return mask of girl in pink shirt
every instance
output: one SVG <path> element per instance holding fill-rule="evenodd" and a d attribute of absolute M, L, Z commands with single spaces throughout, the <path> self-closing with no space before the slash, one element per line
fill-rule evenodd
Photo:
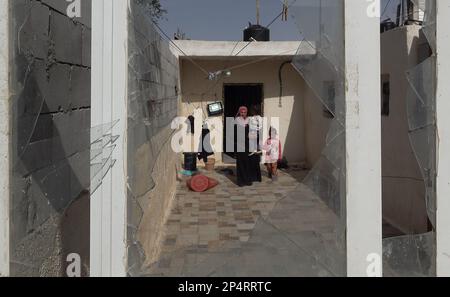
<path fill-rule="evenodd" d="M 263 150 L 265 151 L 265 164 L 269 174 L 269 178 L 275 181 L 278 179 L 278 161 L 280 161 L 282 157 L 281 143 L 278 137 L 277 131 L 275 128 L 271 127 L 269 131 L 269 139 L 267 139 L 263 146 Z"/>

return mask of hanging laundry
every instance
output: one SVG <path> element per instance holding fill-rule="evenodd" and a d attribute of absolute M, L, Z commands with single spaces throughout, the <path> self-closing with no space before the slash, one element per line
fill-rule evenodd
<path fill-rule="evenodd" d="M 202 133 L 200 141 L 200 146 L 198 151 L 200 152 L 198 155 L 198 160 L 203 160 L 206 164 L 208 161 L 208 157 L 214 154 L 211 143 L 210 131 L 207 124 L 203 125 Z"/>

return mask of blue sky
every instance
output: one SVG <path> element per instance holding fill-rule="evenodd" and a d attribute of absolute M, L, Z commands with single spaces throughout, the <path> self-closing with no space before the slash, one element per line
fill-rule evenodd
<path fill-rule="evenodd" d="M 255 0 L 161 0 L 162 5 L 169 12 L 166 16 L 168 20 L 160 22 L 164 30 L 171 36 L 176 32 L 178 27 L 191 39 L 210 40 L 241 40 L 243 37 L 243 29 L 247 26 L 249 21 L 255 23 L 256 17 Z M 298 39 L 298 31 L 292 21 L 282 22 L 280 17 L 270 28 L 273 40 L 293 40 Z M 280 0 L 261 0 L 261 24 L 266 25 L 274 19 L 282 10 L 282 4 Z"/>
<path fill-rule="evenodd" d="M 179 27 L 185 33 L 188 38 L 202 40 L 242 40 L 243 29 L 247 26 L 250 20 L 254 24 L 256 17 L 255 6 L 256 0 L 161 0 L 162 5 L 169 12 L 166 16 L 167 20 L 160 21 L 161 26 L 168 35 L 172 37 Z M 271 27 L 271 40 L 298 40 L 300 36 L 291 16 L 286 23 L 279 18 Z M 281 12 L 282 6 L 281 0 L 261 0 L 261 24 L 266 25 L 270 22 Z M 395 12 L 395 7 L 399 0 L 391 0 L 384 18 Z M 382 10 L 389 1 L 390 0 L 382 0 Z"/>

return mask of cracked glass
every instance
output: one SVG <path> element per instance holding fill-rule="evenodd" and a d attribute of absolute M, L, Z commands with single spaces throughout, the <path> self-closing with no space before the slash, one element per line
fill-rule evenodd
<path fill-rule="evenodd" d="M 72 21 L 66 14 L 66 5 L 62 1 L 10 1 L 11 5 L 11 72 L 10 87 L 12 91 L 11 102 L 12 120 L 10 226 L 10 268 L 12 276 L 66 276 L 67 257 L 72 254 L 80 255 L 80 276 L 89 276 L 89 210 L 90 206 L 89 195 L 101 182 L 100 174 L 112 164 L 110 158 L 101 159 L 102 152 L 110 150 L 114 142 L 108 135 L 108 126 L 91 128 L 90 115 L 90 71 L 91 67 L 90 54 L 90 19 L 91 1 L 81 0 L 83 17 Z M 90 164 L 95 175 L 94 182 L 90 180 Z M 91 149 L 91 136 L 95 137 L 95 143 Z"/>
<path fill-rule="evenodd" d="M 171 141 L 174 132 L 170 127 L 178 112 L 178 62 L 170 51 L 168 43 L 164 41 L 151 19 L 146 8 L 146 1 L 130 1 L 128 20 L 128 119 L 127 127 L 128 145 L 128 211 L 128 274 L 133 277 L 142 274 L 142 267 L 154 251 L 146 254 L 143 245 L 151 245 L 162 238 L 162 223 L 150 216 L 162 216 L 170 210 L 170 205 L 164 198 L 172 195 L 171 191 L 165 191 L 164 185 L 158 185 L 154 178 L 160 173 L 166 171 L 177 172 L 176 164 L 171 160 L 162 160 L 161 156 L 167 156 Z M 174 167 L 166 168 L 171 162 Z M 176 176 L 170 176 L 175 180 Z M 143 216 L 147 211 L 147 217 Z"/>
<path fill-rule="evenodd" d="M 402 106 L 406 111 L 406 123 L 410 148 L 414 157 L 410 163 L 419 168 L 417 177 L 408 179 L 415 191 L 409 194 L 411 198 L 418 194 L 417 199 L 399 205 L 399 219 L 408 210 L 407 218 L 398 227 L 398 231 L 390 234 L 389 230 L 394 224 L 384 230 L 383 250 L 384 276 L 435 276 L 436 265 L 435 261 L 436 249 L 436 144 L 437 137 L 436 132 L 436 12 L 436 0 L 413 0 L 416 11 L 420 11 L 423 16 L 423 24 L 417 32 L 415 39 L 420 42 L 413 43 L 411 50 L 418 48 L 417 59 L 409 63 L 401 78 L 407 82 L 405 96 L 406 104 Z M 406 192 L 397 192 L 404 197 L 409 197 Z M 420 46 L 416 45 L 422 42 Z M 420 226 L 418 222 L 422 222 Z"/>
<path fill-rule="evenodd" d="M 130 0 L 128 9 L 127 74 L 126 170 L 127 174 L 127 275 L 132 276 L 346 276 L 346 186 L 344 37 L 344 0 L 272 0 L 283 11 L 276 17 L 290 20 L 298 32 L 289 49 L 260 57 L 255 53 L 262 42 L 225 42 L 214 48 L 220 58 L 201 51 L 201 41 L 173 40 L 152 17 L 147 0 Z M 120 144 L 114 132 L 119 122 L 106 119 L 106 112 L 99 121 L 102 125 L 91 125 L 90 62 L 90 1 L 82 0 L 83 17 L 73 21 L 66 16 L 66 6 L 54 1 L 17 0 L 12 2 L 12 40 L 13 48 L 11 80 L 12 98 L 12 125 L 11 272 L 18 276 L 58 276 L 66 274 L 67 256 L 77 252 L 81 257 L 81 276 L 89 275 L 90 196 L 97 192 L 116 162 L 112 155 Z M 305 143 L 312 143 L 307 161 L 281 169 L 278 181 L 264 177 L 262 182 L 246 188 L 236 186 L 235 166 L 218 164 L 212 173 L 205 169 L 212 163 L 198 161 L 199 171 L 217 180 L 218 186 L 200 194 L 189 190 L 183 155 L 173 151 L 173 137 L 182 130 L 189 134 L 189 124 L 173 130 L 174 123 L 191 123 L 187 116 L 197 113 L 209 118 L 192 129 L 216 125 L 207 109 L 209 103 L 225 102 L 230 89 L 243 86 L 264 97 L 260 110 L 268 114 L 273 110 L 302 110 L 301 118 L 315 128 L 301 136 Z M 414 0 L 417 9 L 423 12 L 423 23 L 417 34 L 419 60 L 409 64 L 400 75 L 406 85 L 402 115 L 404 119 L 405 138 L 414 161 L 415 175 L 401 176 L 402 180 L 413 181 L 414 187 L 400 187 L 398 183 L 387 185 L 399 191 L 392 194 L 396 197 L 422 196 L 391 208 L 406 213 L 405 226 L 398 226 L 387 220 L 383 243 L 384 275 L 389 276 L 431 276 L 435 274 L 436 179 L 436 130 L 435 107 L 436 83 L 436 0 Z M 246 71 L 257 77 L 265 69 L 273 69 L 268 83 L 262 78 L 243 78 Z M 280 131 L 287 145 L 298 149 L 293 143 L 298 135 Z M 395 92 L 391 90 L 391 106 L 388 119 L 396 116 Z M 302 125 L 294 116 L 288 129 L 298 131 Z M 389 85 L 394 89 L 396 76 L 390 74 Z M 284 113 L 279 119 L 282 125 L 289 121 Z M 399 178 L 394 174 L 385 174 L 382 178 Z M 177 39 L 184 39 L 182 32 L 176 32 Z M 296 94 L 291 85 L 301 90 Z M 395 164 L 396 157 L 387 160 Z M 265 121 L 262 129 L 269 130 Z M 174 122 L 181 115 L 182 121 Z"/>
<path fill-rule="evenodd" d="M 187 189 L 186 179 L 181 176 L 182 169 L 181 154 L 173 154 L 169 145 L 175 132 L 168 128 L 172 120 L 186 110 L 199 110 L 206 117 L 204 96 L 225 82 L 224 73 L 230 74 L 250 65 L 260 63 L 269 58 L 238 62 L 233 61 L 252 47 L 251 42 L 237 42 L 231 50 L 230 61 L 220 61 L 220 65 L 233 65 L 221 71 L 207 66 L 207 62 L 186 56 L 187 49 L 180 43 L 166 40 L 168 36 L 145 12 L 145 1 L 131 1 L 129 10 L 128 73 L 128 275 L 134 276 L 346 276 L 345 208 L 345 153 L 344 38 L 344 1 L 328 0 L 277 1 L 283 9 L 284 16 L 291 18 L 297 29 L 297 48 L 289 62 L 297 78 L 303 81 L 314 106 L 319 106 L 316 116 L 322 118 L 325 131 L 320 137 L 322 152 L 308 171 L 296 165 L 284 174 L 279 183 L 273 185 L 266 181 L 246 189 L 239 189 L 233 182 L 233 167 L 218 167 L 213 175 L 220 185 L 204 193 L 195 193 Z M 200 74 L 211 80 L 196 107 L 189 99 L 198 95 L 184 93 L 183 76 L 179 78 L 180 66 L 192 63 L 192 76 Z M 174 178 L 178 180 L 175 187 L 171 185 Z M 330 116 L 323 116 L 325 110 Z"/>

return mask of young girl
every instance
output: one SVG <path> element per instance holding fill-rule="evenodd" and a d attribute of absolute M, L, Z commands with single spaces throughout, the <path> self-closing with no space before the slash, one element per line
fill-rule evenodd
<path fill-rule="evenodd" d="M 267 168 L 269 174 L 269 178 L 270 178 L 274 181 L 278 181 L 278 161 L 280 161 L 282 157 L 281 148 L 281 143 L 278 137 L 277 131 L 275 128 L 271 127 L 269 131 L 269 139 L 267 139 L 263 146 L 263 150 L 265 151 L 265 164 Z"/>

